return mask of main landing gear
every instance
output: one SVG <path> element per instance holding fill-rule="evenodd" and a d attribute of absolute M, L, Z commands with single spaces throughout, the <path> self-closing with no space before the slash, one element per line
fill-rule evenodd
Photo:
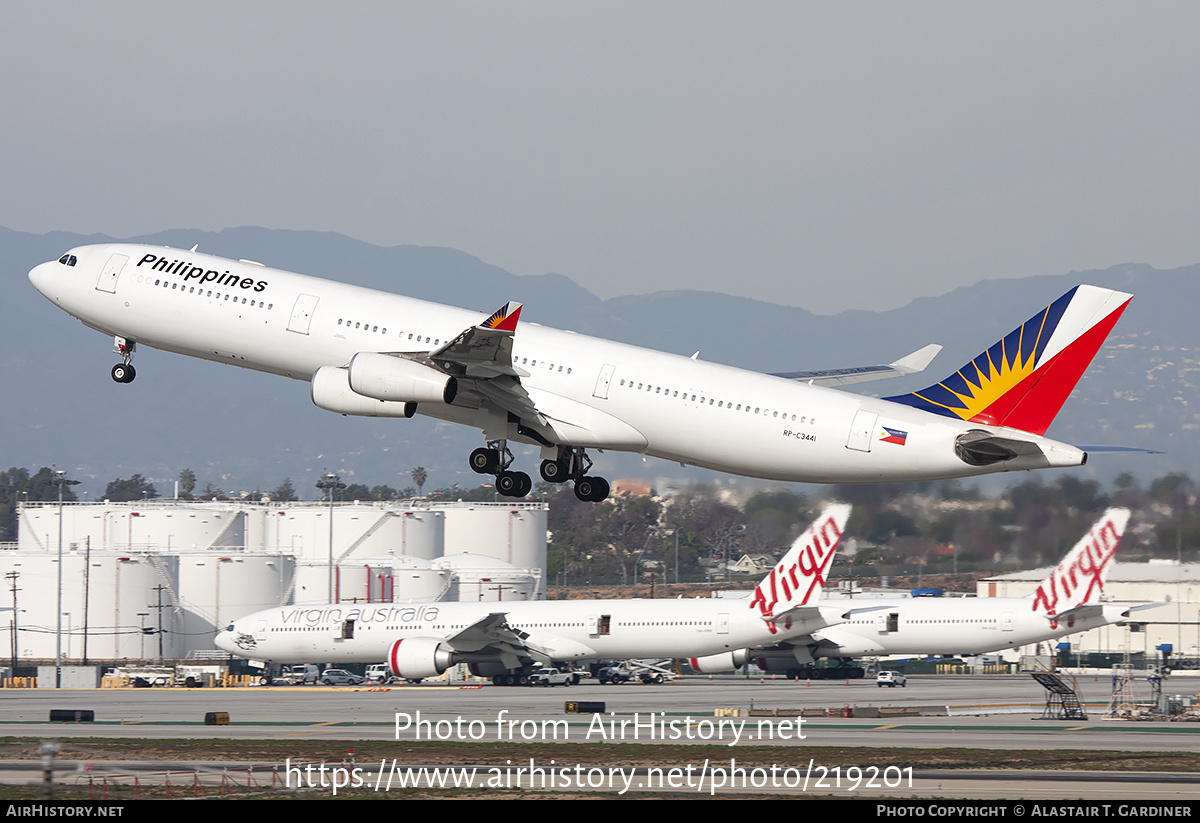
<path fill-rule="evenodd" d="M 584 450 L 560 446 L 556 459 L 543 460 L 540 467 L 540 476 L 548 483 L 561 483 L 574 480 L 574 490 L 577 498 L 585 502 L 599 502 L 607 498 L 610 490 L 609 484 L 604 478 L 586 475 L 593 465 Z M 514 459 L 504 440 L 490 441 L 487 447 L 474 450 L 469 457 L 470 466 L 476 473 L 496 475 L 495 487 L 501 495 L 511 497 L 524 497 L 532 490 L 532 481 L 527 473 L 508 469 Z"/>
<path fill-rule="evenodd" d="M 508 470 L 513 460 L 513 454 L 507 449 L 506 441 L 490 441 L 487 448 L 478 448 L 471 453 L 469 460 L 472 470 L 481 474 L 493 474 L 495 478 L 495 487 L 498 493 L 507 497 L 525 497 L 532 489 L 532 479 L 524 472 Z"/>
<path fill-rule="evenodd" d="M 584 449 L 559 446 L 557 458 L 543 460 L 540 467 L 540 473 L 543 480 L 552 483 L 561 483 L 572 479 L 575 483 L 574 490 L 577 499 L 586 502 L 600 502 L 608 497 L 610 489 L 609 483 L 601 477 L 587 475 L 593 465 Z"/>
<path fill-rule="evenodd" d="M 122 358 L 122 363 L 113 366 L 111 370 L 111 378 L 118 383 L 130 383 L 136 378 L 136 372 L 131 363 L 131 358 L 137 344 L 117 335 L 114 339 L 116 353 L 120 354 Z"/>

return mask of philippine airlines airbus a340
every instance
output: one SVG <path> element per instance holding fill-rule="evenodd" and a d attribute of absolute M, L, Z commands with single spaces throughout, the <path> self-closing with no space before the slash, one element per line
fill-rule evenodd
<path fill-rule="evenodd" d="M 633 452 L 745 476 L 776 480 L 833 483 L 941 479 L 1015 470 L 1083 465 L 1085 450 L 1043 437 L 1051 422 L 1123 311 L 1131 295 L 1083 284 L 1069 291 L 949 377 L 919 392 L 879 399 L 830 388 L 923 370 L 939 347 L 930 346 L 886 366 L 767 375 L 518 322 L 521 306 L 512 302 L 485 319 L 470 311 L 189 251 L 140 245 L 110 244 L 79 247 L 30 271 L 30 280 L 53 304 L 114 339 L 123 360 L 111 370 L 117 383 L 134 380 L 133 357 L 137 344 L 308 381 L 315 405 L 340 414 L 405 418 L 419 413 L 481 429 L 488 444 L 469 456 L 474 471 L 495 475 L 499 493 L 523 497 L 533 485 L 528 473 L 513 470 L 509 440 L 541 446 L 541 478 L 551 482 L 571 481 L 580 500 L 603 501 L 610 488 L 604 478 L 590 475 L 589 449 Z"/>
<path fill-rule="evenodd" d="M 385 659 L 394 675 L 413 680 L 436 676 L 457 663 L 468 663 L 476 675 L 493 677 L 496 684 L 509 685 L 525 682 L 534 663 L 555 663 L 612 658 L 707 656 L 805 635 L 845 620 L 851 604 L 823 602 L 819 599 L 851 509 L 846 504 L 829 505 L 746 600 L 579 600 L 488 603 L 467 602 L 295 605 L 264 611 L 235 620 L 216 636 L 216 646 L 242 657 L 282 663 L 316 660 L 331 662 L 372 662 Z"/>

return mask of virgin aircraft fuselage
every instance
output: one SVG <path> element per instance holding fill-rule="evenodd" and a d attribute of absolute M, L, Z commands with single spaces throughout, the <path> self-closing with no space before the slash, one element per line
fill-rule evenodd
<path fill-rule="evenodd" d="M 527 675 L 533 663 L 561 663 L 595 659 L 713 655 L 810 633 L 843 620 L 842 608 L 821 606 L 820 596 L 848 518 L 851 507 L 836 503 L 826 508 L 746 600 L 584 600 L 482 603 L 450 602 L 364 605 L 360 604 L 293 605 L 248 615 L 229 624 L 216 636 L 216 646 L 239 656 L 276 662 L 372 662 L 386 659 L 394 674 L 411 680 L 435 676 L 457 663 L 469 663 L 476 674 L 501 678 Z"/>

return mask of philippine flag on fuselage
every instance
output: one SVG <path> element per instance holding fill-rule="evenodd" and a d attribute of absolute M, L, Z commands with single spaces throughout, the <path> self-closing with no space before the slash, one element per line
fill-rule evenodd
<path fill-rule="evenodd" d="M 902 445 L 906 445 L 907 431 L 884 427 L 883 428 L 884 435 L 880 438 L 880 442 L 884 442 Z"/>

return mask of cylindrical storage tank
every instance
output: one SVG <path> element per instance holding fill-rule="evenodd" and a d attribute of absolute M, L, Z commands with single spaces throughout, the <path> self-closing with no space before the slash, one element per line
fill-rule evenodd
<path fill-rule="evenodd" d="M 89 545 L 94 552 L 106 550 L 107 506 L 82 504 L 64 504 L 62 536 L 64 552 L 70 551 L 75 544 L 83 552 Z M 37 503 L 22 505 L 18 522 L 18 550 L 22 552 L 43 551 L 58 552 L 58 504 Z"/>
<path fill-rule="evenodd" d="M 385 565 L 390 566 L 391 571 L 388 577 L 382 581 L 385 585 L 385 602 L 428 602 L 448 599 L 453 577 L 451 570 L 444 568 L 437 568 L 427 559 L 397 556 L 380 557 L 367 561 L 381 567 Z M 380 571 L 376 568 L 376 576 L 379 577 Z"/>
<path fill-rule="evenodd" d="M 441 555 L 444 536 L 444 517 L 441 511 L 416 510 L 391 505 L 372 507 L 349 506 L 334 508 L 334 545 L 335 559 L 345 562 L 386 554 L 411 556 L 431 560 Z M 328 535 L 323 539 L 328 547 Z"/>
<path fill-rule="evenodd" d="M 446 599 L 468 602 L 525 601 L 539 599 L 540 579 L 536 574 L 490 557 L 471 555 L 459 555 L 434 561 L 434 566 L 452 571 L 453 581 Z"/>
<path fill-rule="evenodd" d="M 267 504 L 245 507 L 244 512 L 244 531 L 245 547 L 247 551 L 257 552 L 266 551 L 276 551 L 271 545 L 273 538 L 273 523 L 270 516 L 276 509 Z"/>
<path fill-rule="evenodd" d="M 125 513 L 123 535 L 120 512 L 110 511 L 110 518 L 116 518 L 113 548 L 118 549 L 123 545 L 139 551 L 185 551 L 195 549 L 241 549 L 245 547 L 245 512 L 236 506 L 220 503 L 182 509 L 177 507 L 133 507 Z"/>
<path fill-rule="evenodd" d="M 216 552 L 178 554 L 180 584 L 178 592 L 184 607 L 185 622 L 184 629 L 189 649 L 212 649 L 215 632 L 233 620 L 251 613 L 279 606 L 292 576 L 294 562 L 290 558 L 272 555 L 225 554 Z"/>
<path fill-rule="evenodd" d="M 158 631 L 160 614 L 164 657 L 180 656 L 176 643 L 181 624 L 176 620 L 170 593 L 178 578 L 174 559 L 92 551 L 89 558 L 82 552 L 63 553 L 62 650 L 65 660 L 82 660 L 85 653 L 88 659 L 136 659 L 159 656 L 159 635 L 143 633 L 143 628 Z M 22 658 L 54 659 L 56 653 L 57 599 L 57 552 L 5 556 L 7 568 L 18 573 L 18 655 Z M 159 610 L 160 585 L 163 609 Z"/>
<path fill-rule="evenodd" d="M 527 507 L 499 504 L 494 506 L 449 507 L 445 509 L 445 557 L 463 554 L 490 556 L 520 568 L 541 570 L 545 568 L 547 543 L 547 511 L 545 507 Z"/>
<path fill-rule="evenodd" d="M 411 509 L 401 504 L 338 504 L 333 507 L 333 556 L 336 563 L 385 554 L 402 554 L 429 559 L 441 556 L 444 539 L 444 516 L 441 510 Z M 328 562 L 330 550 L 330 508 L 314 503 L 310 506 L 294 506 L 270 512 L 264 530 L 264 546 L 266 550 L 290 553 L 308 562 Z"/>
<path fill-rule="evenodd" d="M 393 571 L 390 559 L 364 558 L 362 562 L 340 563 L 336 569 L 335 592 L 335 601 L 342 603 L 372 603 L 391 602 Z"/>
<path fill-rule="evenodd" d="M 292 554 L 299 560 L 308 563 L 328 563 L 330 555 L 330 506 L 315 503 L 307 506 L 295 506 L 282 509 L 275 513 L 274 545 L 268 545 L 267 550 Z M 332 536 L 333 558 L 335 562 L 344 556 L 371 526 L 387 517 L 384 510 L 368 506 L 349 504 L 336 504 L 332 510 Z M 370 553 L 382 553 L 377 550 Z"/>
<path fill-rule="evenodd" d="M 329 568 L 327 563 L 306 561 L 297 562 L 295 568 L 294 583 L 290 585 L 291 593 L 291 603 L 308 605 L 330 603 L 331 599 L 328 592 Z"/>
<path fill-rule="evenodd" d="M 436 559 L 444 554 L 445 536 L 445 513 L 441 510 L 419 509 L 404 509 L 399 511 L 398 524 L 392 528 L 389 534 L 390 539 L 383 545 L 384 549 L 391 554 L 427 560 Z"/>
<path fill-rule="evenodd" d="M 243 548 L 245 543 L 244 513 L 234 504 L 225 503 L 207 504 L 185 503 L 177 504 L 173 501 L 149 501 L 145 503 L 106 503 L 66 505 L 63 509 L 63 542 L 65 551 L 75 544 L 81 552 L 89 545 L 92 551 L 162 551 L 200 549 L 216 546 Z M 19 525 L 19 546 L 21 550 L 41 550 L 57 552 L 58 530 L 58 505 L 29 506 L 22 513 Z"/>

